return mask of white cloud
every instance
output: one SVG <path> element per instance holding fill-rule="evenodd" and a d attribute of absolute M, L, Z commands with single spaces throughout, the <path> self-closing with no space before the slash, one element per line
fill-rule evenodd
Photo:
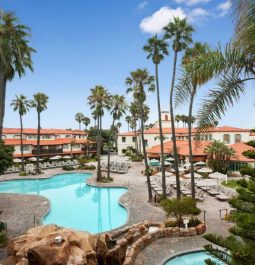
<path fill-rule="evenodd" d="M 145 8 L 148 4 L 148 1 L 143 1 L 145 2 L 141 2 L 138 6 L 138 9 L 141 10 Z"/>
<path fill-rule="evenodd" d="M 220 16 L 222 16 L 226 15 L 232 6 L 232 2 L 230 0 L 226 0 L 228 1 L 222 3 L 217 6 L 217 7 L 221 12 Z"/>
<path fill-rule="evenodd" d="M 186 17 L 186 15 L 184 11 L 179 7 L 175 9 L 170 9 L 172 8 L 166 6 L 161 8 L 150 16 L 143 19 L 140 24 L 140 28 L 141 28 L 143 32 L 151 33 L 153 34 L 158 33 L 164 28 L 162 27 L 166 26 L 171 20 L 172 22 L 174 17 L 178 17 L 182 19 Z"/>
<path fill-rule="evenodd" d="M 196 9 L 192 9 L 188 15 L 188 19 L 190 22 L 194 22 L 194 23 L 203 21 L 209 14 L 205 9 L 199 8 L 194 8 Z"/>
<path fill-rule="evenodd" d="M 191 6 L 199 4 L 205 4 L 209 2 L 211 0 L 174 0 L 177 2 L 175 3 L 182 4 L 186 4 L 187 6 Z"/>

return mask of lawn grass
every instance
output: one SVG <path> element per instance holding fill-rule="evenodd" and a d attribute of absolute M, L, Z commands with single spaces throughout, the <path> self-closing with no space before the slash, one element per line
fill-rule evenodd
<path fill-rule="evenodd" d="M 226 185 L 226 181 L 223 181 L 221 184 L 226 187 L 230 188 L 234 188 L 234 189 L 238 187 L 239 187 L 238 180 L 228 180 Z"/>

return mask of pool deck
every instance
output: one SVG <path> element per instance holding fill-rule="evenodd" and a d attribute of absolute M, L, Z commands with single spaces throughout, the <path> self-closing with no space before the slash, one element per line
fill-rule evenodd
<path fill-rule="evenodd" d="M 108 184 L 102 183 L 98 185 L 96 182 L 95 174 L 88 180 L 88 184 L 106 187 L 127 187 L 129 191 L 120 198 L 120 203 L 127 208 L 129 215 L 126 225 L 129 225 L 143 221 L 154 221 L 163 222 L 165 218 L 165 214 L 163 210 L 158 207 L 152 205 L 147 202 L 148 196 L 146 178 L 140 173 L 144 168 L 143 163 L 132 163 L 127 174 L 111 174 L 114 180 L 113 182 Z M 44 197 L 34 195 L 8 194 L 0 194 L 0 210 L 4 212 L 1 214 L 0 219 L 8 224 L 8 233 L 10 237 L 18 236 L 24 233 L 28 228 L 33 227 L 35 222 L 46 214 L 50 208 L 50 201 Z M 170 257 L 188 250 L 196 250 L 201 249 L 206 242 L 201 236 L 190 238 L 170 238 L 160 239 L 154 242 L 142 251 L 138 256 L 135 265 L 160 265 Z M 216 233 L 220 235 L 227 235 L 230 224 L 227 222 L 219 219 L 219 209 L 229 209 L 228 202 L 221 202 L 210 196 L 209 195 L 203 203 L 199 203 L 198 207 L 202 210 L 206 211 L 207 232 L 212 233 Z M 68 173 L 60 169 L 47 169 L 44 174 L 37 176 L 21 177 L 17 174 L 10 174 L 1 176 L 1 181 L 23 179 L 39 179 L 48 178 L 60 173 Z M 81 172 L 92 173 L 87 171 L 77 171 Z M 203 211 L 200 217 L 203 220 Z M 106 176 L 106 172 L 103 172 L 103 176 Z"/>

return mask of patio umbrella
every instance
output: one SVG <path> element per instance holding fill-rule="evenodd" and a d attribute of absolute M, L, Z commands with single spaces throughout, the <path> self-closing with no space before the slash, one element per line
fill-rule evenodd
<path fill-rule="evenodd" d="M 21 159 L 17 158 L 13 159 L 13 162 L 16 163 L 21 163 L 23 161 Z"/>
<path fill-rule="evenodd" d="M 204 166 L 206 163 L 202 161 L 199 161 L 193 164 L 196 166 Z"/>
<path fill-rule="evenodd" d="M 201 180 L 196 183 L 196 186 L 200 186 L 200 187 L 202 186 L 207 187 L 212 186 L 216 186 L 217 184 L 218 183 L 214 180 L 208 179 L 204 179 L 206 180 Z"/>
<path fill-rule="evenodd" d="M 54 156 L 48 159 L 53 160 L 58 160 L 62 158 L 61 156 L 57 155 L 55 156 Z"/>
<path fill-rule="evenodd" d="M 170 157 L 169 157 L 165 159 L 165 161 L 172 162 L 174 161 L 174 158 Z"/>
<path fill-rule="evenodd" d="M 180 173 L 181 172 L 185 172 L 186 170 L 186 169 L 182 167 L 178 167 Z M 175 172 L 175 169 L 172 169 L 173 172 Z"/>
<path fill-rule="evenodd" d="M 194 177 L 197 179 L 202 178 L 202 176 L 200 174 L 196 173 L 194 173 Z M 191 178 L 191 173 L 187 173 L 189 174 L 185 174 L 184 177 L 187 178 Z"/>
<path fill-rule="evenodd" d="M 214 171 L 209 168 L 204 167 L 206 168 L 202 168 L 198 170 L 197 171 L 197 172 L 202 173 L 211 173 Z"/>
<path fill-rule="evenodd" d="M 164 161 L 164 165 L 166 166 L 170 166 L 172 164 L 170 162 L 166 161 Z"/>
<path fill-rule="evenodd" d="M 37 158 L 35 157 L 30 157 L 32 158 L 28 158 L 28 160 L 33 162 L 37 161 Z"/>
<path fill-rule="evenodd" d="M 68 155 L 62 157 L 65 159 L 71 159 L 72 157 Z"/>
<path fill-rule="evenodd" d="M 155 159 L 153 159 L 148 162 L 155 163 L 159 163 L 159 160 Z"/>

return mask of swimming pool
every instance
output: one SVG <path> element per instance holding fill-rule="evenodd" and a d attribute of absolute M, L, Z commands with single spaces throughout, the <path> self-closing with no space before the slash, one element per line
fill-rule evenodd
<path fill-rule="evenodd" d="M 206 263 L 204 261 L 209 258 L 213 260 L 214 261 L 216 261 L 216 259 L 211 256 L 205 251 L 198 251 L 200 252 L 195 252 L 189 253 L 174 257 L 164 264 L 165 265 L 206 265 Z M 217 265 L 226 265 L 225 263 L 218 261 Z"/>
<path fill-rule="evenodd" d="M 73 228 L 79 230 L 85 230 L 94 233 L 102 232 L 113 229 L 125 224 L 127 220 L 127 210 L 118 203 L 119 198 L 128 190 L 124 188 L 108 188 L 92 187 L 86 184 L 85 182 L 87 178 L 91 177 L 91 174 L 77 173 L 65 173 L 47 179 L 27 180 L 15 180 L 0 182 L 0 193 L 12 193 L 35 194 L 44 196 L 50 200 L 51 204 L 51 210 L 45 217 L 43 221 L 44 224 L 49 224 L 53 223 L 62 226 Z"/>

